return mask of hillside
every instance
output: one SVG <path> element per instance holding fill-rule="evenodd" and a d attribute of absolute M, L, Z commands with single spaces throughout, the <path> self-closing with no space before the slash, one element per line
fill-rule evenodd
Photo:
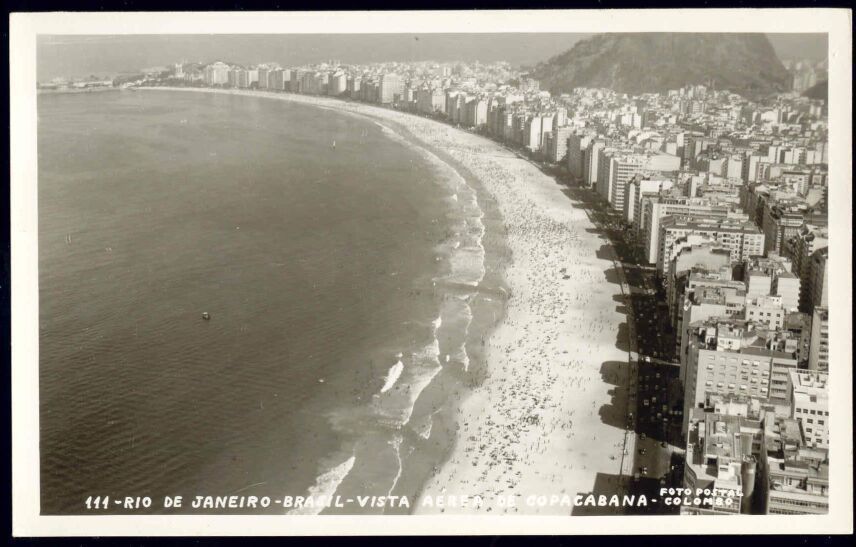
<path fill-rule="evenodd" d="M 791 89 L 791 77 L 776 55 L 767 37 L 762 34 L 621 33 L 617 34 L 601 34 L 577 43 L 569 50 L 535 67 L 532 76 L 540 81 L 543 88 L 555 93 L 568 92 L 575 87 L 606 87 L 622 93 L 637 94 L 648 92 L 662 92 L 689 84 L 703 84 L 713 80 L 717 89 L 728 89 L 752 98 Z"/>
<path fill-rule="evenodd" d="M 813 99 L 821 99 L 828 102 L 828 80 L 823 80 L 810 88 L 803 92 L 803 96 Z"/>

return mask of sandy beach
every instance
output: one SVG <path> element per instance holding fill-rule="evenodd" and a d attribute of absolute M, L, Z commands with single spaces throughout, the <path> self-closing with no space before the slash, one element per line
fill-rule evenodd
<path fill-rule="evenodd" d="M 404 130 L 427 147 L 444 154 L 466 167 L 492 197 L 505 223 L 509 255 L 504 276 L 509 292 L 505 318 L 485 342 L 486 372 L 484 381 L 463 398 L 458 412 L 454 446 L 446 462 L 431 475 L 413 509 L 415 513 L 504 513 L 564 515 L 578 512 L 564 502 L 580 494 L 621 494 L 619 478 L 625 441 L 625 389 L 628 371 L 627 333 L 619 275 L 613 261 L 615 255 L 606 238 L 599 234 L 579 203 L 575 202 L 554 179 L 540 171 L 535 165 L 488 139 L 427 118 L 363 104 L 310 96 L 242 91 L 194 89 L 188 90 L 261 96 L 313 105 L 365 116 Z M 484 504 L 452 507 L 448 497 L 481 496 Z"/>

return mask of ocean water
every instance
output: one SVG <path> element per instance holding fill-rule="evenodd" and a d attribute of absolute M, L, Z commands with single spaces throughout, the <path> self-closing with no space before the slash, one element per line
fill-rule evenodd
<path fill-rule="evenodd" d="M 477 193 L 454 168 L 391 129 L 359 117 L 262 98 L 195 93 L 130 91 L 117 93 L 39 96 L 40 473 L 42 514 L 84 514 L 86 496 L 151 496 L 157 513 L 163 496 L 228 495 L 416 495 L 421 473 L 441 463 L 450 442 L 450 424 L 435 425 L 473 375 L 472 359 L 477 359 L 479 301 L 485 290 L 484 212 Z M 343 513 L 382 512 L 386 509 L 349 506 Z M 288 512 L 274 505 L 268 512 Z"/>

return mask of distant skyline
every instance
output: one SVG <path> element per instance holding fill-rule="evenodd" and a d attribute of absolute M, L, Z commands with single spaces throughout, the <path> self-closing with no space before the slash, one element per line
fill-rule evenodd
<path fill-rule="evenodd" d="M 113 35 L 85 36 L 40 36 L 37 41 L 37 78 L 41 81 L 60 76 L 75 77 L 132 71 L 144 68 L 169 64 L 179 60 L 208 62 L 218 60 L 242 64 L 276 62 L 286 65 L 298 65 L 334 59 L 350 64 L 395 61 L 409 62 L 431 60 L 443 61 L 484 62 L 507 61 L 514 66 L 533 65 L 569 49 L 578 41 L 590 37 L 594 33 L 510 33 L 480 34 L 342 34 L 332 35 L 310 34 L 266 35 Z M 802 58 L 818 61 L 827 57 L 828 42 L 826 34 L 767 34 L 780 59 Z"/>

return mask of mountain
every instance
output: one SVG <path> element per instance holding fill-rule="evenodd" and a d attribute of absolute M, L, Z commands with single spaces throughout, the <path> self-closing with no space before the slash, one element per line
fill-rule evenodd
<path fill-rule="evenodd" d="M 810 88 L 803 92 L 803 96 L 808 97 L 814 99 L 823 99 L 824 101 L 828 101 L 828 80 L 823 80 Z"/>
<path fill-rule="evenodd" d="M 568 92 L 575 87 L 606 87 L 621 93 L 636 94 L 648 92 L 662 92 L 689 84 L 705 84 L 713 80 L 717 89 L 727 89 L 749 97 L 757 97 L 791 89 L 792 78 L 778 58 L 768 38 L 763 34 L 713 33 L 621 33 L 617 34 L 600 34 L 576 43 L 571 49 L 536 66 L 530 76 L 540 81 L 543 88 L 555 93 Z"/>

